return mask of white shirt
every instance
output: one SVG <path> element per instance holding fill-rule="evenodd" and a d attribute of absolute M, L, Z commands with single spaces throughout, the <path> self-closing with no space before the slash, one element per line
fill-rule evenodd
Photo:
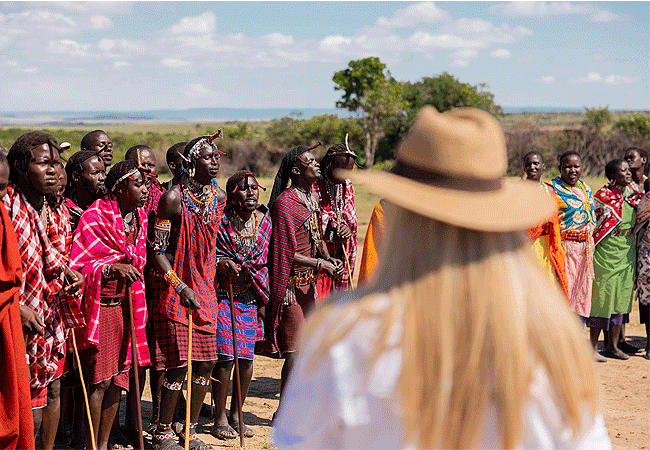
<path fill-rule="evenodd" d="M 376 318 L 362 319 L 325 355 L 321 355 L 319 365 L 307 371 L 307 363 L 323 338 L 356 318 L 356 310 L 349 305 L 345 309 L 335 306 L 329 316 L 313 334 L 302 353 L 297 360 L 283 394 L 282 405 L 274 422 L 273 441 L 277 449 L 391 449 L 414 448 L 405 441 L 404 431 L 399 414 L 400 399 L 396 389 L 401 367 L 401 350 L 397 347 L 381 355 L 366 384 L 365 379 L 379 322 Z M 573 440 L 571 429 L 565 425 L 554 402 L 551 386 L 545 372 L 541 369 L 536 371 L 530 390 L 530 396 L 523 418 L 522 439 L 517 449 L 559 449 L 610 450 L 611 445 L 602 415 L 598 414 L 593 422 L 583 426 L 581 435 Z M 496 409 L 492 407 L 488 412 L 482 448 L 491 449 L 500 447 Z M 384 296 L 377 300 L 376 307 L 384 308 L 389 298 Z M 395 341 L 399 338 L 400 330 L 395 327 L 389 339 Z M 585 422 L 589 418 L 585 412 Z"/>

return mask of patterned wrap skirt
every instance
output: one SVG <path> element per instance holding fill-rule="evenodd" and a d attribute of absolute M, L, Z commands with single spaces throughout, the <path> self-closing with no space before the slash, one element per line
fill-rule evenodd
<path fill-rule="evenodd" d="M 99 343 L 97 347 L 81 350 L 80 355 L 84 379 L 91 384 L 97 384 L 112 378 L 115 385 L 128 391 L 129 385 L 129 376 L 130 364 L 126 364 L 130 335 L 125 325 L 128 321 L 124 308 L 125 303 L 114 306 L 101 306 L 99 320 L 100 325 L 99 334 Z"/>
<path fill-rule="evenodd" d="M 156 338 L 154 344 L 155 350 L 154 362 L 156 370 L 170 369 L 187 366 L 188 344 L 189 344 L 188 335 L 189 330 L 188 326 L 174 321 L 159 313 L 155 315 L 154 331 Z M 192 335 L 192 361 L 216 361 L 218 358 L 215 334 L 203 332 L 194 328 Z"/>
<path fill-rule="evenodd" d="M 234 295 L 234 304 L 237 335 L 237 346 L 238 358 L 252 360 L 254 356 L 255 343 L 259 338 L 263 339 L 258 322 L 256 295 L 249 291 L 239 295 Z M 220 290 L 218 294 L 219 303 L 217 335 L 216 334 L 217 349 L 220 361 L 226 361 L 234 359 L 232 325 L 230 303 L 228 293 Z"/>

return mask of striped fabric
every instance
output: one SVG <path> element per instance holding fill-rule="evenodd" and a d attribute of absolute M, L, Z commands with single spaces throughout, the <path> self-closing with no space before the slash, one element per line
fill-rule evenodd
<path fill-rule="evenodd" d="M 270 355 L 279 356 L 279 349 L 277 343 L 277 333 L 283 308 L 284 298 L 293 264 L 293 259 L 297 246 L 295 235 L 297 229 L 301 227 L 310 217 L 310 211 L 292 187 L 282 192 L 277 198 L 271 211 L 272 225 L 272 234 L 270 246 L 270 290 L 271 294 L 269 304 L 267 308 L 265 328 L 267 349 Z"/>
<path fill-rule="evenodd" d="M 130 263 L 142 272 L 146 258 L 146 240 L 147 218 L 141 208 L 137 210 L 140 225 L 135 245 L 127 241 L 121 214 L 116 197 L 112 194 L 108 194 L 102 198 L 94 202 L 82 216 L 74 236 L 70 266 L 82 272 L 85 278 L 85 286 L 82 306 L 89 325 L 80 334 L 80 348 L 98 347 L 100 336 L 100 323 L 99 325 L 102 269 L 105 265 L 116 263 Z M 137 281 L 131 285 L 136 335 L 137 354 L 140 366 L 150 365 L 150 357 L 145 332 L 147 313 L 143 282 Z M 126 364 L 131 364 L 131 352 L 129 339 Z"/>
<path fill-rule="evenodd" d="M 259 299 L 259 306 L 267 305 L 269 298 L 269 285 L 267 261 L 272 228 L 271 220 L 269 214 L 265 214 L 260 223 L 256 238 L 255 244 L 245 251 L 239 243 L 236 237 L 236 233 L 233 229 L 230 217 L 231 213 L 225 213 L 222 219 L 216 242 L 216 256 L 219 258 L 227 258 L 231 259 L 242 268 L 240 276 L 245 276 L 248 280 L 252 281 L 252 285 Z"/>
<path fill-rule="evenodd" d="M 62 306 L 63 301 L 67 302 L 74 300 L 59 297 L 58 293 L 63 286 L 63 273 L 68 261 L 70 248 L 71 234 L 68 209 L 64 207 L 49 210 L 49 227 L 45 226 L 38 213 L 12 183 L 10 184 L 4 202 L 15 230 L 19 245 L 23 269 L 23 280 L 20 292 L 20 304 L 30 307 L 45 324 L 44 335 L 26 335 L 26 352 L 30 373 L 32 391 L 44 389 L 53 379 L 56 373 L 59 360 L 65 357 L 65 345 L 68 329 Z"/>

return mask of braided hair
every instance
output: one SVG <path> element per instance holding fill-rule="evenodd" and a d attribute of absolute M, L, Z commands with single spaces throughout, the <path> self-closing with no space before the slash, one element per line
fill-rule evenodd
<path fill-rule="evenodd" d="M 108 192 L 112 192 L 116 186 L 116 184 L 120 178 L 138 168 L 138 163 L 133 160 L 125 160 L 119 162 L 111 168 L 109 172 L 106 177 L 104 184 Z"/>
<path fill-rule="evenodd" d="M 287 188 L 289 179 L 295 182 L 295 174 L 293 174 L 291 169 L 298 164 L 301 155 L 309 151 L 309 148 L 305 145 L 300 145 L 290 150 L 283 158 L 275 178 L 268 205 L 269 210 L 271 210 L 275 201 L 280 194 Z"/>
<path fill-rule="evenodd" d="M 73 154 L 68 160 L 65 166 L 68 181 L 65 192 L 66 197 L 73 199 L 73 193 L 75 190 L 73 175 L 83 173 L 83 163 L 92 157 L 96 157 L 103 161 L 99 155 L 98 152 L 89 150 L 82 150 Z"/>
<path fill-rule="evenodd" d="M 179 142 L 174 144 L 167 150 L 166 155 L 166 160 L 167 164 L 174 163 L 179 164 L 180 154 L 180 152 L 184 152 L 185 147 L 187 144 L 186 140 L 182 142 Z"/>
<path fill-rule="evenodd" d="M 61 151 L 58 143 L 54 137 L 48 133 L 40 131 L 30 131 L 19 136 L 11 147 L 7 155 L 8 162 L 10 166 L 10 181 L 18 185 L 20 181 L 20 171 L 17 166 L 22 166 L 24 171 L 31 161 L 33 157 L 31 152 L 32 148 L 37 147 L 41 145 L 46 144 L 50 147 L 50 151 L 54 150 Z"/>

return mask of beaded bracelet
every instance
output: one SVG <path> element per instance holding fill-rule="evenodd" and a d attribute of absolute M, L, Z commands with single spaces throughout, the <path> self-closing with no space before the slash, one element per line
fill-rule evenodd
<path fill-rule="evenodd" d="M 317 259 L 316 270 L 319 271 L 320 271 L 322 267 L 324 260 L 320 258 Z"/>
<path fill-rule="evenodd" d="M 187 286 L 178 276 L 174 270 L 170 270 L 165 273 L 164 278 L 179 295 Z"/>

